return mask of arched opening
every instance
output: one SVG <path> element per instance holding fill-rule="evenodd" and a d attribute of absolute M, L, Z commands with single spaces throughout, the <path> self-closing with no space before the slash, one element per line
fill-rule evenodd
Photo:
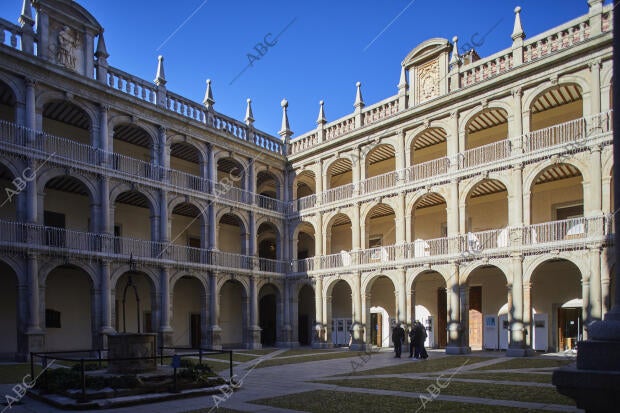
<path fill-rule="evenodd" d="M 314 257 L 316 253 L 315 248 L 315 234 L 314 227 L 310 223 L 306 222 L 301 222 L 298 227 L 297 244 L 297 252 L 296 259 L 300 260 L 312 257 Z"/>
<path fill-rule="evenodd" d="M 352 290 L 347 281 L 339 280 L 331 287 L 331 296 L 332 298 L 327 321 L 328 326 L 331 330 L 331 339 L 334 346 L 348 346 L 351 338 L 352 322 Z"/>
<path fill-rule="evenodd" d="M 246 334 L 246 325 L 248 324 L 246 318 L 246 310 L 247 304 L 245 304 L 246 292 L 243 286 L 240 282 L 232 280 L 228 280 L 222 286 L 220 290 L 220 326 L 222 330 L 221 337 L 222 347 L 231 348 L 240 348 L 244 346 Z"/>
<path fill-rule="evenodd" d="M 151 217 L 153 209 L 147 197 L 143 194 L 135 190 L 120 193 L 116 198 L 114 205 L 114 235 L 117 237 L 126 237 L 130 238 L 150 241 L 156 239 L 154 229 L 151 225 Z M 131 250 L 132 246 L 129 242 L 123 244 L 122 240 L 117 239 L 115 246 L 115 252 L 129 256 L 133 251 Z"/>
<path fill-rule="evenodd" d="M 581 88 L 577 85 L 572 83 L 568 83 L 549 88 L 538 95 L 531 104 L 530 109 L 531 114 L 530 125 L 530 130 L 535 131 L 566 122 L 577 119 L 582 118 L 583 114 L 583 104 Z M 577 127 L 574 131 L 577 132 Z"/>
<path fill-rule="evenodd" d="M 444 277 L 439 273 L 435 271 L 426 271 L 416 276 L 413 282 L 411 291 L 412 307 L 412 319 L 420 321 L 426 328 L 427 332 L 427 340 L 424 345 L 431 348 L 442 348 L 446 346 L 447 342 L 447 304 L 446 283 Z M 428 311 L 418 313 L 419 307 L 422 307 Z"/>
<path fill-rule="evenodd" d="M 227 157 L 221 158 L 217 161 L 217 182 L 225 185 L 222 191 L 227 193 L 230 187 L 241 189 L 245 189 L 245 170 L 237 160 L 231 157 Z"/>
<path fill-rule="evenodd" d="M 300 345 L 310 345 L 314 338 L 314 327 L 316 322 L 315 293 L 313 288 L 306 283 L 300 290 L 298 294 L 298 339 Z"/>
<path fill-rule="evenodd" d="M 79 248 L 85 246 L 80 244 L 85 239 L 74 236 L 67 236 L 66 230 L 85 232 L 97 232 L 92 210 L 94 204 L 88 189 L 84 183 L 75 177 L 64 175 L 50 179 L 46 184 L 43 206 L 43 222 L 46 227 L 46 243 L 51 246 L 58 247 Z"/>
<path fill-rule="evenodd" d="M 445 237 L 447 236 L 447 204 L 444 198 L 440 195 L 434 192 L 430 192 L 419 199 L 414 206 L 412 211 L 411 230 L 413 240 L 427 240 Z"/>
<path fill-rule="evenodd" d="M 498 267 L 487 265 L 474 269 L 467 279 L 468 292 L 468 329 L 469 345 L 472 350 L 488 349 L 493 350 L 499 349 L 499 335 L 506 331 L 497 327 L 503 324 L 498 322 L 497 317 L 500 309 L 507 299 L 506 276 Z"/>
<path fill-rule="evenodd" d="M 173 339 L 174 346 L 187 346 L 193 348 L 198 348 L 204 343 L 203 336 L 207 331 L 203 326 L 206 321 L 206 295 L 203 285 L 197 278 L 190 276 L 183 276 L 175 283 L 173 291 L 173 308 L 171 322 L 171 326 L 174 330 Z"/>
<path fill-rule="evenodd" d="M 389 347 L 392 345 L 391 340 L 391 327 L 392 321 L 397 321 L 395 288 L 391 279 L 383 275 L 379 275 L 369 284 L 368 291 L 370 298 L 368 308 L 367 318 L 370 322 L 370 337 L 367 337 L 368 342 L 374 346 L 381 347 Z"/>
<path fill-rule="evenodd" d="M 349 217 L 343 213 L 339 213 L 331 219 L 327 227 L 328 228 L 327 235 L 327 239 L 329 243 L 328 248 L 329 254 L 334 254 L 343 251 L 350 251 L 352 248 L 352 240 L 351 221 Z"/>
<path fill-rule="evenodd" d="M 80 350 L 91 349 L 93 344 L 93 327 L 97 324 L 94 320 L 94 309 L 92 305 L 94 291 L 90 277 L 83 269 L 69 265 L 63 265 L 56 268 L 49 273 L 45 282 L 45 311 L 46 351 Z"/>
<path fill-rule="evenodd" d="M 263 258 L 273 260 L 279 259 L 280 255 L 280 236 L 277 228 L 274 224 L 265 222 L 260 225 L 257 231 L 258 250 L 259 258 Z"/>
<path fill-rule="evenodd" d="M 482 111 L 470 119 L 466 125 L 465 148 L 467 150 L 476 148 L 507 139 L 508 135 L 508 114 L 504 109 L 496 108 L 490 108 Z"/>
<path fill-rule="evenodd" d="M 15 359 L 18 352 L 18 329 L 23 328 L 23 323 L 25 320 L 25 313 L 20 319 L 18 305 L 18 280 L 17 275 L 10 266 L 0 260 L 0 328 L 4 337 L 0 341 L 0 359 Z"/>
<path fill-rule="evenodd" d="M 584 313 L 581 302 L 582 296 L 582 275 L 578 268 L 571 262 L 563 259 L 552 259 L 544 262 L 536 267 L 531 277 L 531 306 L 537 310 L 540 325 L 546 324 L 547 328 L 536 327 L 534 341 L 536 350 L 544 349 L 546 351 L 562 351 L 574 349 L 578 340 L 582 339 L 583 329 L 583 320 L 588 318 Z"/>
<path fill-rule="evenodd" d="M 366 178 L 370 178 L 376 176 L 395 171 L 396 167 L 395 160 L 395 151 L 393 146 L 389 144 L 380 144 L 375 146 L 367 153 L 365 158 Z"/>
<path fill-rule="evenodd" d="M 184 142 L 174 142 L 170 147 L 170 167 L 172 171 L 170 178 L 172 184 L 201 191 L 205 191 L 209 189 L 203 185 L 203 181 L 198 178 L 203 178 L 201 165 L 203 161 L 200 151 L 192 144 Z M 175 173 L 175 171 L 183 172 L 181 174 Z"/>
<path fill-rule="evenodd" d="M 0 80 L 0 121 L 15 122 L 16 120 L 16 97 L 12 89 L 4 82 Z"/>
<path fill-rule="evenodd" d="M 280 190 L 278 181 L 273 173 L 269 171 L 261 171 L 257 173 L 256 182 L 256 193 L 265 197 L 273 199 L 279 199 L 280 195 Z M 269 204 L 265 201 L 267 206 Z"/>
<path fill-rule="evenodd" d="M 49 134 L 72 140 L 85 145 L 93 145 L 91 134 L 92 122 L 88 114 L 81 108 L 75 104 L 64 100 L 55 100 L 45 104 L 42 113 L 42 127 L 43 131 Z"/>
<path fill-rule="evenodd" d="M 279 302 L 279 290 L 272 284 L 266 284 L 260 289 L 259 296 L 259 325 L 261 329 L 261 344 L 264 346 L 274 346 L 276 343 L 278 334 L 278 319 L 277 315 L 281 313 L 281 306 Z"/>
<path fill-rule="evenodd" d="M 368 213 L 366 217 L 365 227 L 364 242 L 365 248 L 375 249 L 371 252 L 376 256 L 373 258 L 380 259 L 382 252 L 385 256 L 385 250 L 381 247 L 395 245 L 395 212 L 390 206 L 382 203 L 374 206 Z"/>
<path fill-rule="evenodd" d="M 0 219 L 4 220 L 15 221 L 17 218 L 17 208 L 18 202 L 17 202 L 19 194 L 15 194 L 11 191 L 19 192 L 18 190 L 12 182 L 15 178 L 10 170 L 0 162 L 0 188 L 5 189 L 0 192 Z"/>
<path fill-rule="evenodd" d="M 294 187 L 295 191 L 295 199 L 298 199 L 312 195 L 316 193 L 316 178 L 314 172 L 307 170 L 303 170 L 296 176 L 295 181 Z"/>
<path fill-rule="evenodd" d="M 154 333 L 158 331 L 157 320 L 157 307 L 156 290 L 152 280 L 147 274 L 139 271 L 130 271 L 123 274 L 116 283 L 114 291 L 114 304 L 115 311 L 114 318 L 115 328 L 117 332 L 146 333 Z M 137 293 L 137 298 L 133 287 L 135 286 Z M 125 288 L 127 294 L 124 296 Z"/>
<path fill-rule="evenodd" d="M 153 167 L 152 162 L 155 157 L 153 139 L 149 133 L 144 129 L 134 124 L 121 124 L 114 127 L 113 132 L 113 151 L 115 155 L 113 158 L 113 167 L 118 170 L 129 174 L 151 178 L 158 178 Z"/>
<path fill-rule="evenodd" d="M 411 143 L 410 150 L 410 165 L 418 165 L 435 160 L 447 157 L 447 132 L 442 128 L 432 127 L 426 129 L 415 136 Z M 414 179 L 421 179 L 430 177 L 430 170 L 415 168 L 418 173 L 413 176 Z M 446 169 L 440 169 L 436 172 L 447 172 L 447 161 L 445 164 Z"/>
<path fill-rule="evenodd" d="M 469 193 L 466 200 L 465 227 L 466 232 L 478 233 L 494 229 L 505 228 L 508 224 L 508 193 L 504 184 L 497 180 L 491 179 L 485 179 L 473 187 Z M 490 244 L 486 244 L 486 240 L 481 238 L 475 243 L 483 247 L 492 247 L 495 245 Z M 470 238 L 478 236 L 472 234 Z"/>
<path fill-rule="evenodd" d="M 573 236 L 584 235 L 583 223 L 578 219 L 584 215 L 583 178 L 579 170 L 571 164 L 565 163 L 559 163 L 548 167 L 541 171 L 533 182 L 531 189 L 531 198 L 530 203 L 531 213 L 531 223 L 535 224 L 556 221 L 562 221 L 566 224 L 562 234 L 558 234 L 552 231 L 545 231 L 541 226 L 536 235 L 536 242 L 550 241 L 555 240 L 548 237 L 560 236 L 562 240 L 571 227 Z M 580 224 L 582 228 L 577 228 Z"/>
<path fill-rule="evenodd" d="M 334 188 L 352 183 L 352 164 L 351 160 L 344 158 L 340 158 L 333 162 L 329 167 L 326 174 L 327 178 L 327 189 Z"/>
<path fill-rule="evenodd" d="M 246 231 L 242 221 L 237 215 L 231 213 L 227 213 L 220 218 L 219 225 L 218 249 L 225 252 L 240 254 L 246 254 Z"/>
<path fill-rule="evenodd" d="M 195 205 L 190 203 L 185 202 L 175 206 L 172 211 L 170 223 L 171 230 L 170 233 L 170 239 L 173 244 L 179 245 L 188 246 L 187 257 L 188 261 L 195 262 L 204 262 L 201 249 L 207 248 L 207 240 L 204 239 L 202 229 L 206 224 L 203 216 L 199 208 Z"/>

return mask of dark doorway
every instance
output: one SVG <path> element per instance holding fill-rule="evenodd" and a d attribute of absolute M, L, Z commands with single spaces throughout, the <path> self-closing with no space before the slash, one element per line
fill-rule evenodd
<path fill-rule="evenodd" d="M 311 344 L 309 332 L 310 326 L 309 324 L 310 322 L 308 314 L 301 314 L 298 318 L 298 331 L 299 343 L 302 345 L 307 345 Z"/>
<path fill-rule="evenodd" d="M 268 294 L 260 299 L 259 308 L 259 324 L 262 330 L 261 333 L 261 344 L 267 346 L 273 346 L 276 341 L 276 314 L 277 310 L 276 305 L 276 296 L 273 294 Z"/>
<path fill-rule="evenodd" d="M 437 323 L 437 347 L 446 347 L 447 343 L 447 293 L 445 288 L 439 288 L 437 292 L 437 312 L 438 316 Z"/>
<path fill-rule="evenodd" d="M 314 290 L 308 285 L 304 285 L 300 290 L 298 294 L 298 338 L 300 345 L 311 345 L 315 332 L 314 328 L 315 316 L 315 299 Z"/>
<path fill-rule="evenodd" d="M 559 351 L 571 350 L 576 348 L 577 341 L 582 339 L 582 310 L 579 306 L 578 308 L 558 308 L 558 323 Z"/>
<path fill-rule="evenodd" d="M 201 348 L 201 318 L 200 314 L 191 314 L 190 319 L 190 340 L 192 348 Z"/>

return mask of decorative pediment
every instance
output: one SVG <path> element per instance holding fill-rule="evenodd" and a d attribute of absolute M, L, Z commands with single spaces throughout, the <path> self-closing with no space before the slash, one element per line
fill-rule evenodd
<path fill-rule="evenodd" d="M 40 12 L 42 11 L 49 16 L 70 27 L 81 31 L 85 29 L 91 31 L 93 35 L 97 35 L 102 31 L 102 27 L 96 19 L 89 12 L 76 2 L 72 0 L 32 0 L 33 6 Z"/>
<path fill-rule="evenodd" d="M 405 58 L 402 63 L 407 71 L 411 67 L 432 59 L 438 56 L 442 53 L 449 53 L 451 49 L 451 44 L 447 39 L 441 38 L 432 38 L 420 44 L 411 51 Z"/>

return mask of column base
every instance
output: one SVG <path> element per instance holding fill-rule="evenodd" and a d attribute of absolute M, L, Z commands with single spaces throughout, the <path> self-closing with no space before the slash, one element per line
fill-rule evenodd
<path fill-rule="evenodd" d="M 173 347 L 174 343 L 173 336 L 173 330 L 171 329 L 164 329 L 159 331 L 157 347 Z"/>
<path fill-rule="evenodd" d="M 262 329 L 257 326 L 253 326 L 247 329 L 248 339 L 246 345 L 246 349 L 262 349 L 261 338 L 261 333 Z"/>
<path fill-rule="evenodd" d="M 334 347 L 333 343 L 323 342 L 313 342 L 311 346 L 314 349 L 330 349 Z"/>
<path fill-rule="evenodd" d="M 207 337 L 208 347 L 217 350 L 222 350 L 221 339 L 221 329 L 218 325 L 214 325 L 209 327 L 207 333 Z"/>
<path fill-rule="evenodd" d="M 446 354 L 455 355 L 463 354 L 467 354 L 471 353 L 471 348 L 468 346 L 450 346 L 450 345 L 446 347 L 445 352 Z"/>
<path fill-rule="evenodd" d="M 39 331 L 28 332 L 24 334 L 24 345 L 23 352 L 18 353 L 18 358 L 25 360 L 28 360 L 31 352 L 41 352 L 45 351 L 45 335 L 41 330 L 37 330 Z"/>
<path fill-rule="evenodd" d="M 371 344 L 363 343 L 353 343 L 349 346 L 349 350 L 352 351 L 367 351 L 372 350 L 372 346 Z"/>
<path fill-rule="evenodd" d="M 528 357 L 533 356 L 536 354 L 534 350 L 528 347 L 515 347 L 511 348 L 509 347 L 506 351 L 506 356 L 509 357 Z"/>
<path fill-rule="evenodd" d="M 296 348 L 300 347 L 300 346 L 299 342 L 287 341 L 278 341 L 280 342 L 276 342 L 275 346 L 280 348 Z"/>

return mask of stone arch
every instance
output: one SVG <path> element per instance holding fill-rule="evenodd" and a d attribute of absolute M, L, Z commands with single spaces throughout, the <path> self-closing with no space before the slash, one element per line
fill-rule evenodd
<path fill-rule="evenodd" d="M 4 72 L 0 72 L 0 81 L 6 84 L 11 91 L 16 101 L 16 105 L 21 105 L 25 104 L 25 87 L 23 84 L 24 81 Z"/>
<path fill-rule="evenodd" d="M 18 285 L 25 285 L 27 282 L 26 272 L 25 265 L 13 256 L 0 256 L 0 261 L 9 267 L 15 274 Z"/>
<path fill-rule="evenodd" d="M 209 290 L 208 285 L 209 285 L 208 281 L 204 278 L 203 274 L 188 273 L 187 271 L 181 270 L 176 272 L 170 276 L 169 287 L 169 291 L 172 293 L 176 284 L 181 278 L 185 277 L 189 277 L 198 280 L 202 287 L 205 294 L 207 294 Z"/>
<path fill-rule="evenodd" d="M 464 187 L 460 189 L 460 194 L 459 205 L 462 205 L 466 203 L 472 191 L 476 186 L 485 181 L 490 181 L 495 180 L 501 183 L 505 187 L 507 194 L 511 187 L 509 179 L 505 175 L 492 173 L 487 176 L 478 176 L 468 182 Z"/>
<path fill-rule="evenodd" d="M 509 265 L 498 260 L 495 260 L 491 263 L 484 263 L 480 261 L 475 261 L 466 266 L 464 269 L 459 271 L 459 282 L 462 286 L 467 283 L 472 273 L 478 269 L 489 267 L 494 267 L 498 269 L 503 274 L 505 278 L 506 284 L 512 283 L 512 272 Z"/>
<path fill-rule="evenodd" d="M 579 271 L 581 276 L 581 280 L 583 280 L 584 274 L 587 274 L 588 267 L 587 258 L 578 258 L 566 251 L 564 251 L 557 254 L 543 254 L 534 258 L 534 259 L 525 261 L 523 267 L 523 283 L 531 282 L 531 277 L 538 267 L 547 262 L 558 260 L 563 260 L 568 261 L 574 265 Z"/>
<path fill-rule="evenodd" d="M 335 285 L 340 281 L 344 281 L 348 286 L 354 295 L 354 284 L 348 275 L 333 277 L 328 280 L 324 280 L 323 293 L 323 297 L 330 296 L 332 292 Z"/>
<path fill-rule="evenodd" d="M 272 167 L 268 165 L 259 164 L 255 164 L 255 170 L 256 178 L 258 178 L 258 174 L 261 172 L 268 174 L 275 180 L 277 188 L 281 192 L 284 185 L 283 178 L 281 174 L 276 170 Z"/>
<path fill-rule="evenodd" d="M 349 220 L 351 223 L 352 221 L 351 217 L 348 212 L 338 211 L 332 211 L 325 218 L 324 216 L 323 225 L 323 229 L 322 227 L 323 234 L 326 234 L 326 231 L 330 229 L 333 225 L 333 221 L 337 216 L 342 215 L 346 216 Z"/>
<path fill-rule="evenodd" d="M 73 105 L 84 112 L 88 116 L 90 125 L 88 129 L 90 132 L 97 123 L 98 117 L 98 110 L 95 104 L 77 97 L 67 99 L 67 95 L 59 91 L 48 90 L 40 93 L 36 98 L 36 109 L 37 113 L 42 113 L 47 104 L 58 101 L 65 102 Z"/>
<path fill-rule="evenodd" d="M 121 183 L 116 186 L 110 190 L 110 204 L 114 204 L 119 195 L 126 192 L 136 192 L 144 196 L 147 200 L 149 204 L 149 208 L 152 213 L 156 212 L 159 208 L 159 203 L 155 197 L 150 190 L 143 188 L 133 187 L 135 186 L 125 183 Z"/>
<path fill-rule="evenodd" d="M 140 266 L 136 271 L 145 275 L 149 283 L 151 290 L 153 294 L 159 294 L 159 283 L 160 275 L 157 269 L 152 268 L 145 266 Z M 118 282 L 123 275 L 131 271 L 131 269 L 128 263 L 119 266 L 111 273 L 110 282 L 110 286 L 112 286 L 112 291 L 114 291 Z"/>
<path fill-rule="evenodd" d="M 452 275 L 453 274 L 448 275 L 444 269 L 437 267 L 427 268 L 429 267 L 417 267 L 412 270 L 408 275 L 407 280 L 408 280 L 407 285 L 407 289 L 408 291 L 412 289 L 414 285 L 418 278 L 424 274 L 429 273 L 438 273 L 443 279 L 446 285 Z"/>
<path fill-rule="evenodd" d="M 204 201 L 197 199 L 189 199 L 185 196 L 178 195 L 180 196 L 176 196 L 168 201 L 168 210 L 171 215 L 176 206 L 183 204 L 188 204 L 194 206 L 199 212 L 199 216 L 207 222 L 208 218 L 207 206 Z"/>
<path fill-rule="evenodd" d="M 48 182 L 55 178 L 65 176 L 69 177 L 78 181 L 85 187 L 89 194 L 89 197 L 92 203 L 100 203 L 99 194 L 96 182 L 92 182 L 96 179 L 92 178 L 85 174 L 70 173 L 72 171 L 65 168 L 53 167 L 48 169 L 45 169 L 43 173 L 38 174 L 37 179 L 37 193 L 43 193 Z"/>
<path fill-rule="evenodd" d="M 282 236 L 282 234 L 284 234 L 283 222 L 273 220 L 273 218 L 266 216 L 260 216 L 256 221 L 256 226 L 257 230 L 262 224 L 268 224 L 276 228 L 278 235 Z"/>
<path fill-rule="evenodd" d="M 91 284 L 91 288 L 95 289 L 99 284 L 99 278 L 97 274 L 97 270 L 90 265 L 77 261 L 72 261 L 68 265 L 79 269 L 88 275 Z M 48 263 L 41 267 L 38 274 L 40 286 L 45 286 L 48 277 L 51 272 L 60 267 L 67 265 L 65 261 L 58 260 L 54 260 Z"/>
<path fill-rule="evenodd" d="M 221 294 L 221 290 L 225 283 L 229 281 L 239 283 L 242 288 L 244 297 L 249 297 L 249 293 L 250 289 L 249 284 L 247 277 L 243 277 L 237 276 L 233 274 L 224 274 L 218 278 L 216 285 L 217 294 Z"/>
<path fill-rule="evenodd" d="M 530 192 L 536 180 L 540 174 L 550 167 L 554 166 L 558 164 L 558 161 L 549 159 L 544 161 L 537 163 L 533 169 L 524 177 L 523 182 L 523 186 L 524 192 Z M 582 177 L 584 182 L 590 181 L 591 177 L 590 176 L 588 167 L 581 161 L 577 159 L 573 158 L 572 159 L 560 162 L 563 164 L 567 164 L 572 166 L 576 168 L 580 173 Z"/>
<path fill-rule="evenodd" d="M 226 150 L 219 150 L 214 153 L 214 161 L 216 168 L 220 160 L 229 158 L 235 161 L 240 167 L 240 171 L 244 176 L 248 169 L 248 165 L 247 161 L 243 158 L 238 156 L 230 151 Z"/>
<path fill-rule="evenodd" d="M 381 272 L 372 273 L 368 274 L 368 276 L 362 279 L 361 290 L 363 294 L 367 294 L 371 292 L 374 284 L 379 278 L 384 277 L 388 278 L 391 281 L 395 291 L 397 291 L 398 281 L 397 276 L 394 271 L 379 271 Z"/>
<path fill-rule="evenodd" d="M 108 129 L 113 137 L 115 128 L 119 126 L 125 125 L 134 126 L 143 130 L 148 135 L 153 146 L 159 144 L 159 132 L 158 127 L 147 122 L 141 119 L 137 118 L 133 116 L 122 114 L 118 114 L 109 117 L 108 124 Z"/>
<path fill-rule="evenodd" d="M 395 215 L 397 215 L 399 211 L 398 212 L 398 207 L 396 204 L 396 199 L 390 198 L 382 198 L 381 200 L 377 199 L 370 202 L 364 204 L 360 209 L 360 222 L 366 222 L 368 216 L 373 209 L 378 206 L 383 205 L 390 207 Z"/>
<path fill-rule="evenodd" d="M 300 231 L 304 224 L 310 225 L 316 235 L 317 231 L 315 224 L 312 219 L 305 219 L 307 220 L 300 221 L 296 223 L 293 232 L 293 239 L 296 239 L 299 235 Z M 306 217 L 309 218 L 311 217 Z"/>
<path fill-rule="evenodd" d="M 241 224 L 242 228 L 241 228 L 243 233 L 249 231 L 249 224 L 247 216 L 242 212 L 244 211 L 234 210 L 229 207 L 222 207 L 217 211 L 215 220 L 217 225 L 219 223 L 224 215 L 230 215 L 234 216 L 238 219 Z"/>
<path fill-rule="evenodd" d="M 494 101 L 488 102 L 488 106 L 483 107 L 479 106 L 474 107 L 469 110 L 459 121 L 459 135 L 465 136 L 469 125 L 470 121 L 479 115 L 485 112 L 495 110 L 493 109 L 503 110 L 505 113 L 508 122 L 509 124 L 514 117 L 514 108 L 508 103 L 502 100 L 492 100 Z"/>
<path fill-rule="evenodd" d="M 563 75 L 554 85 L 551 81 L 547 81 L 538 85 L 534 88 L 528 89 L 523 94 L 522 103 L 524 110 L 530 110 L 533 103 L 543 94 L 549 90 L 565 85 L 574 84 L 578 86 L 583 100 L 583 95 L 590 92 L 589 82 L 581 75 Z"/>

